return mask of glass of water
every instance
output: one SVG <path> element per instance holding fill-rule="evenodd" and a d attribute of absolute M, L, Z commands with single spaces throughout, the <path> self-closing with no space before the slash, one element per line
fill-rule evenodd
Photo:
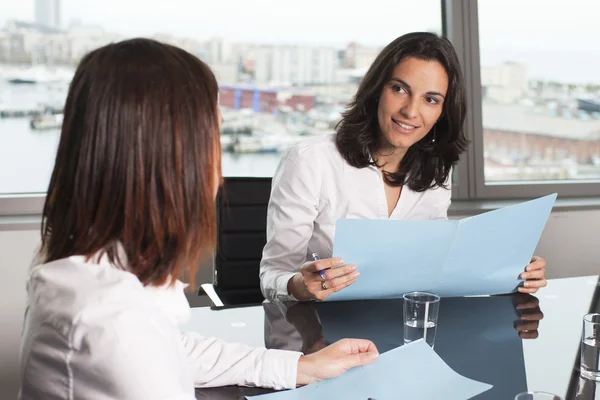
<path fill-rule="evenodd" d="M 517 395 L 514 400 L 563 400 L 560 396 L 550 393 L 545 392 L 541 392 L 535 391 L 537 392 L 524 392 Z"/>
<path fill-rule="evenodd" d="M 404 327 L 404 342 L 409 343 L 423 338 L 433 348 L 436 334 L 440 297 L 434 294 L 425 292 L 410 292 L 403 295 L 404 303 L 403 307 Z"/>
<path fill-rule="evenodd" d="M 600 364 L 599 360 L 600 350 L 600 314 L 596 313 L 592 313 L 584 316 L 583 321 L 583 325 L 581 351 L 581 376 L 586 379 L 597 381 L 600 381 Z"/>

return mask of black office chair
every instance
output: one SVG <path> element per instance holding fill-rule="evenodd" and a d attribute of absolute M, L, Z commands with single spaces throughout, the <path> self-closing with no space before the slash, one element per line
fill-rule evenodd
<path fill-rule="evenodd" d="M 213 302 L 213 308 L 223 308 L 257 304 L 263 303 L 264 298 L 260 290 L 259 269 L 263 249 L 266 243 L 266 223 L 267 209 L 271 187 L 271 178 L 226 177 L 217 197 L 217 245 L 214 263 L 213 285 L 207 284 L 202 285 L 199 294 L 207 294 Z"/>

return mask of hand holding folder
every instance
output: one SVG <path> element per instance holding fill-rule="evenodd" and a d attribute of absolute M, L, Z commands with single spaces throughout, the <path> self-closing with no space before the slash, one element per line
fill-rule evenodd
<path fill-rule="evenodd" d="M 515 291 L 522 281 L 519 277 L 529 263 L 537 245 L 556 199 L 556 193 L 538 199 L 503 208 L 460 220 L 448 220 L 420 221 L 342 219 L 337 222 L 333 253 L 333 257 L 343 257 L 345 261 L 356 265 L 362 275 L 353 285 L 328 297 L 325 301 L 386 298 L 401 297 L 404 293 L 412 291 L 430 291 L 442 296 L 459 296 L 501 294 Z"/>

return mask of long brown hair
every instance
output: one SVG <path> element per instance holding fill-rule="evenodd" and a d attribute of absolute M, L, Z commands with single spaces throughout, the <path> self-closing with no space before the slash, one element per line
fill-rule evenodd
<path fill-rule="evenodd" d="M 421 192 L 434 187 L 444 187 L 452 167 L 459 159 L 459 155 L 466 150 L 468 143 L 463 128 L 466 112 L 466 102 L 465 85 L 458 57 L 452 45 L 448 39 L 426 32 L 413 32 L 399 37 L 386 46 L 377 57 L 362 80 L 354 98 L 350 103 L 337 126 L 336 145 L 343 158 L 351 165 L 358 169 L 377 164 L 371 160 L 371 152 L 376 149 L 381 134 L 377 114 L 378 100 L 385 84 L 390 79 L 396 65 L 409 56 L 428 61 L 435 60 L 443 66 L 448 76 L 449 85 L 441 116 L 429 133 L 420 141 L 411 146 L 401 162 L 397 171 L 393 173 L 384 173 L 385 181 L 392 186 L 406 185 L 414 191 Z"/>
<path fill-rule="evenodd" d="M 148 39 L 132 39 L 96 49 L 82 59 L 69 88 L 59 146 L 43 212 L 41 260 L 48 262 L 74 255 L 92 256 L 106 254 L 112 263 L 135 274 L 144 285 L 160 285 L 186 271 L 192 285 L 196 268 L 205 252 L 214 247 L 216 238 L 214 191 L 220 177 L 220 147 L 218 123 L 218 85 L 209 67 L 191 54 L 179 48 Z M 118 255 L 121 245 L 128 259 L 122 261 Z"/>

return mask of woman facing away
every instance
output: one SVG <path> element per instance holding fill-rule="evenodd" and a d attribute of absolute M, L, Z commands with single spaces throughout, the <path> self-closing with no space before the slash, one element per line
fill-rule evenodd
<path fill-rule="evenodd" d="M 267 243 L 263 251 L 260 272 L 262 292 L 268 298 L 304 300 L 323 299 L 355 282 L 359 275 L 355 265 L 344 265 L 342 258 L 331 258 L 336 220 L 343 218 L 422 220 L 446 219 L 451 200 L 451 170 L 468 144 L 463 131 L 466 108 L 464 81 L 455 49 L 448 40 L 431 33 L 409 33 L 398 38 L 386 46 L 377 57 L 364 77 L 353 100 L 344 114 L 334 135 L 307 141 L 292 147 L 283 157 L 273 179 L 267 219 Z M 545 260 L 535 256 L 520 277 L 526 280 L 519 291 L 532 294 L 545 285 Z M 313 262 L 312 253 L 318 254 L 323 259 Z"/>
<path fill-rule="evenodd" d="M 21 399 L 194 399 L 194 387 L 242 385 L 284 389 L 339 375 L 347 369 L 373 361 L 378 354 L 373 342 L 345 339 L 311 355 L 230 344 L 192 332 L 180 333 L 178 326 L 189 318 L 190 310 L 179 278 L 183 273 L 192 278 L 202 256 L 214 246 L 216 234 L 214 200 L 221 180 L 219 127 L 218 86 L 213 74 L 203 62 L 181 49 L 147 39 L 133 39 L 100 48 L 83 57 L 70 86 L 56 159 L 44 207 L 40 263 L 32 269 L 27 283 L 28 299 L 20 354 Z"/>

